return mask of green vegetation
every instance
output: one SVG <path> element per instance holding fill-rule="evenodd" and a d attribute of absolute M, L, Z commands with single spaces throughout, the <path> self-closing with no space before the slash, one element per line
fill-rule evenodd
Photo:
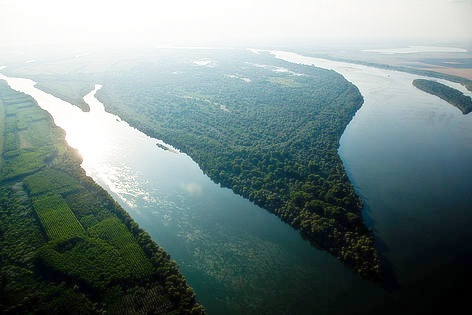
<path fill-rule="evenodd" d="M 417 79 L 413 81 L 413 85 L 419 89 L 426 92 L 439 97 L 454 106 L 461 110 L 464 115 L 470 113 L 472 110 L 472 101 L 471 97 L 465 95 L 461 92 L 455 89 L 435 81 L 428 80 L 424 79 Z"/>
<path fill-rule="evenodd" d="M 32 98 L 11 89 L 2 81 L 0 87 L 0 143 L 1 147 L 0 174 L 0 313 L 5 314 L 39 313 L 52 314 L 132 314 L 200 314 L 204 312 L 202 307 L 196 302 L 195 295 L 169 256 L 159 247 L 150 238 L 108 194 L 91 180 L 80 167 L 80 159 L 75 151 L 65 144 L 63 131 L 54 125 L 50 116 L 38 107 Z"/>
<path fill-rule="evenodd" d="M 67 239 L 84 234 L 85 231 L 62 197 L 55 194 L 35 200 L 33 198 L 33 208 L 35 209 L 37 214 L 49 240 Z"/>
<path fill-rule="evenodd" d="M 84 111 L 89 111 L 90 109 L 87 103 L 83 100 L 83 96 L 85 95 L 94 89 L 94 84 L 89 81 L 79 80 L 73 81 L 67 80 L 67 81 L 55 79 L 54 77 L 48 76 L 42 76 L 36 77 L 34 78 L 40 82 L 37 87 L 42 90 L 79 107 Z"/>
<path fill-rule="evenodd" d="M 364 226 L 361 217 L 361 203 L 348 179 L 337 151 L 343 131 L 363 101 L 358 89 L 333 71 L 283 62 L 270 56 L 237 51 L 193 51 L 173 52 L 134 65 L 118 74 L 110 72 L 101 76 L 104 87 L 97 94 L 108 110 L 119 115 L 133 126 L 154 137 L 161 139 L 191 156 L 213 180 L 269 210 L 297 229 L 315 245 L 330 252 L 366 278 L 379 280 L 381 271 L 372 233 Z M 197 65 L 194 60 L 210 59 L 209 66 Z"/>

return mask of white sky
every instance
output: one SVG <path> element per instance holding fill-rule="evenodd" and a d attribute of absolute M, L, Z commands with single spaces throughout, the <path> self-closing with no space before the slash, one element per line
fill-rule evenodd
<path fill-rule="evenodd" d="M 166 1 L 128 0 L 0 0 L 0 46 L 13 45 L 33 45 L 59 43 L 66 45 L 124 42 L 131 43 L 143 41 L 155 45 L 170 45 L 203 43 L 207 42 L 218 43 L 271 41 L 292 40 L 314 41 L 319 40 L 357 41 L 374 40 L 430 40 L 434 41 L 463 40 L 472 40 L 472 0 L 290 0 L 286 1 L 270 0 L 170 0 Z"/>

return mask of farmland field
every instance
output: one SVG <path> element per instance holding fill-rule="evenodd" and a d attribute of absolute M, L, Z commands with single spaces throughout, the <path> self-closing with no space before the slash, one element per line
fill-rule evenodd
<path fill-rule="evenodd" d="M 41 223 L 45 230 L 47 235 L 50 240 L 70 238 L 85 233 L 83 228 L 64 200 L 60 195 L 52 195 L 40 199 L 34 200 L 33 203 L 34 208 L 40 219 Z"/>

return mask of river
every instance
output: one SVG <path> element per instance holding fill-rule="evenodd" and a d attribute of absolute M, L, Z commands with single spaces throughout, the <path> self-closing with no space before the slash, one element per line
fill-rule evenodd
<path fill-rule="evenodd" d="M 92 109 L 87 113 L 34 87 L 33 80 L 2 77 L 15 89 L 32 95 L 41 107 L 51 114 L 56 124 L 66 130 L 68 143 L 80 151 L 84 160 L 82 166 L 91 177 L 110 192 L 130 214 L 178 263 L 183 273 L 210 314 L 288 314 L 338 314 L 387 312 L 407 308 L 413 313 L 434 308 L 438 297 L 458 288 L 466 281 L 462 279 L 470 265 L 472 237 L 467 225 L 471 224 L 472 142 L 472 118 L 441 100 L 418 90 L 411 85 L 414 75 L 278 52 L 276 56 L 294 62 L 306 63 L 336 70 L 358 86 L 366 101 L 342 135 L 339 152 L 349 176 L 365 205 L 364 213 L 369 225 L 373 227 L 383 253 L 390 263 L 400 287 L 390 291 L 363 280 L 327 253 L 313 248 L 294 230 L 266 211 L 212 182 L 188 156 L 157 140 L 146 136 L 117 117 L 104 111 L 103 106 L 93 95 L 99 86 L 84 98 Z M 170 147 L 172 151 L 162 149 L 157 143 Z"/>
<path fill-rule="evenodd" d="M 389 71 L 370 67 L 303 56 L 289 52 L 272 51 L 276 57 L 292 62 L 312 65 L 335 70 L 357 86 L 366 101 L 344 132 L 340 141 L 339 153 L 350 178 L 365 204 L 364 211 L 399 282 L 400 289 L 391 294 L 397 302 L 411 308 L 413 313 L 423 310 L 433 311 L 436 304 L 441 304 L 451 298 L 456 302 L 464 295 L 460 292 L 467 284 L 470 274 L 469 269 L 472 265 L 472 233 L 470 227 L 472 219 L 472 115 L 464 115 L 457 109 L 437 97 L 418 90 L 411 84 L 414 79 L 426 77 L 395 71 Z M 472 93 L 459 84 L 444 80 L 432 79 L 458 89 L 470 97 Z"/>

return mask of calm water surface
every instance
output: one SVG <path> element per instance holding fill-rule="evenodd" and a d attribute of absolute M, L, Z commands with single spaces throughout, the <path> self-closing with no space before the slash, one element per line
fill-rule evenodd
<path fill-rule="evenodd" d="M 358 87 L 366 102 L 346 129 L 341 139 L 339 153 L 357 192 L 363 197 L 366 212 L 398 279 L 400 289 L 391 294 L 397 305 L 408 305 L 412 314 L 417 310 L 433 310 L 435 303 L 443 303 L 454 296 L 463 297 L 462 290 L 467 287 L 471 275 L 469 270 L 472 265 L 472 233 L 470 227 L 472 219 L 472 115 L 464 115 L 456 108 L 436 97 L 423 92 L 412 86 L 412 81 L 420 76 L 399 72 L 382 70 L 369 67 L 302 56 L 292 53 L 274 52 L 277 57 L 292 62 L 315 65 L 339 72 Z M 461 85 L 443 80 L 436 80 L 463 91 L 467 96 L 472 94 Z"/>
<path fill-rule="evenodd" d="M 233 193 L 214 184 L 187 155 L 164 150 L 155 145 L 161 141 L 146 136 L 115 116 L 105 112 L 92 92 L 84 98 L 91 107 L 90 113 L 83 113 L 75 107 L 34 88 L 34 81 L 2 77 L 14 88 L 33 96 L 43 108 L 50 112 L 57 124 L 66 130 L 68 143 L 79 149 L 84 159 L 83 166 L 87 173 L 110 192 L 143 228 L 176 260 L 201 301 L 211 314 L 236 313 L 340 314 L 395 311 L 407 305 L 411 313 L 431 309 L 441 296 L 463 284 L 466 270 L 470 265 L 472 237 L 467 227 L 471 224 L 472 142 L 472 115 L 463 116 L 459 110 L 436 98 L 414 88 L 410 83 L 415 76 L 402 73 L 328 61 L 274 51 L 279 58 L 334 69 L 358 86 L 366 102 L 348 126 L 341 140 L 340 153 L 349 175 L 366 206 L 365 213 L 399 282 L 399 289 L 388 291 L 362 280 L 330 255 L 311 246 L 289 227 L 272 215 Z"/>

